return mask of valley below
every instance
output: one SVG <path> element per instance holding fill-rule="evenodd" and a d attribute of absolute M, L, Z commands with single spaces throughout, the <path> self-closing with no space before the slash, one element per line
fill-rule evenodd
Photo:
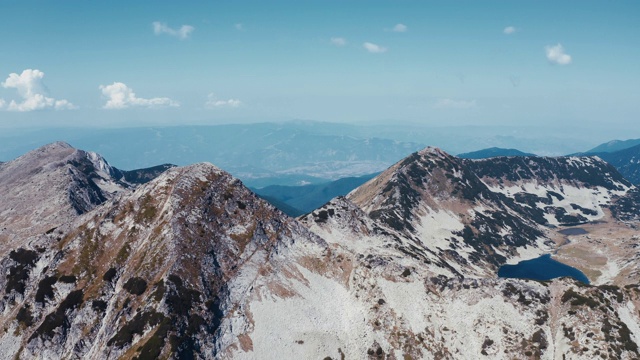
<path fill-rule="evenodd" d="M 640 283 L 640 272 L 638 266 L 640 259 L 640 235 L 634 224 L 628 224 L 614 219 L 608 211 L 606 216 L 597 222 L 580 225 L 580 229 L 587 230 L 584 234 L 566 235 L 550 230 L 549 235 L 557 244 L 553 257 L 557 260 L 581 270 L 595 285 L 612 284 L 619 286 Z"/>

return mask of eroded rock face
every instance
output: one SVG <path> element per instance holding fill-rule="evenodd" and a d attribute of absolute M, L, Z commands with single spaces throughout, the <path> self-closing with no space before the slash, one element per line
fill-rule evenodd
<path fill-rule="evenodd" d="M 577 225 L 602 219 L 605 215 L 604 209 L 617 197 L 623 196 L 632 188 L 632 184 L 627 180 L 611 165 L 596 157 L 501 157 L 481 160 L 465 160 L 465 163 L 492 191 L 503 194 L 530 210 L 532 217 L 540 224 L 557 226 Z"/>
<path fill-rule="evenodd" d="M 0 168 L 0 193 L 2 197 L 0 203 L 0 255 L 4 255 L 8 252 L 19 247 L 20 243 L 31 236 L 36 236 L 49 231 L 53 231 L 56 227 L 74 220 L 77 216 L 88 212 L 112 198 L 151 180 L 173 166 L 163 165 L 147 169 L 123 171 L 113 167 L 101 156 L 96 153 L 75 149 L 65 142 L 57 142 L 39 148 L 16 159 L 3 164 Z"/>
<path fill-rule="evenodd" d="M 146 184 L 128 187 L 52 230 L 30 235 L 0 255 L 0 344 L 0 359 L 44 359 L 267 358 L 476 359 L 484 356 L 494 358 L 591 359 L 601 357 L 631 359 L 638 358 L 640 293 L 636 284 L 587 286 L 565 279 L 546 282 L 494 278 L 498 259 L 514 258 L 529 250 L 542 251 L 549 232 L 527 217 L 523 204 L 493 190 L 461 161 L 435 149 L 427 149 L 403 161 L 348 196 L 335 199 L 319 209 L 297 220 L 288 217 L 251 193 L 238 180 L 209 163 L 169 169 Z M 70 151 L 63 146 L 58 150 L 69 157 Z M 93 165 L 106 175 L 109 168 Z"/>
<path fill-rule="evenodd" d="M 543 249 L 547 247 L 544 236 L 537 223 L 529 217 L 529 210 L 500 193 L 493 192 L 467 165 L 464 161 L 435 148 L 428 148 L 406 158 L 348 195 L 348 199 L 361 208 L 374 220 L 400 233 L 403 237 L 414 239 L 417 246 L 436 253 L 463 274 L 485 276 L 494 271 L 497 267 L 518 254 L 517 249 L 528 247 Z"/>
<path fill-rule="evenodd" d="M 43 233 L 72 220 L 79 215 L 89 211 L 127 188 L 127 184 L 117 182 L 113 177 L 114 170 L 103 158 L 96 154 L 75 149 L 68 144 L 59 142 L 42 147 L 4 164 L 0 169 L 0 193 L 3 197 L 0 206 L 0 255 L 17 248 L 16 242 L 20 242 L 29 237 Z"/>

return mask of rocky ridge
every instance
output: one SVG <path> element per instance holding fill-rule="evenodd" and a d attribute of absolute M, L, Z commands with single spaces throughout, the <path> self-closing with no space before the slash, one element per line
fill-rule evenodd
<path fill-rule="evenodd" d="M 209 358 L 322 358 L 419 359 L 536 358 L 547 359 L 638 358 L 640 293 L 637 283 L 624 285 L 612 279 L 609 283 L 590 287 L 565 278 L 547 282 L 494 278 L 498 262 L 533 256 L 554 246 L 548 228 L 528 217 L 528 206 L 505 194 L 491 190 L 486 177 L 479 177 L 465 162 L 432 148 L 412 155 L 344 198 L 338 198 L 298 220 L 289 218 L 253 194 L 230 175 L 208 163 L 170 169 L 146 184 L 128 188 L 71 220 L 29 236 L 17 244 L 2 243 L 12 250 L 0 257 L 0 309 L 0 358 L 94 358 L 98 359 Z M 51 197 L 32 200 L 48 202 Z"/>

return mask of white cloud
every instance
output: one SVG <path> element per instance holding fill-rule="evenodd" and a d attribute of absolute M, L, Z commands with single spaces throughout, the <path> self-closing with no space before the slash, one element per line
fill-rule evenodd
<path fill-rule="evenodd" d="M 237 29 L 235 30 L 243 31 L 244 29 L 244 27 L 242 23 L 237 23 L 233 26 Z"/>
<path fill-rule="evenodd" d="M 345 38 L 339 37 L 332 37 L 330 40 L 331 44 L 340 47 L 342 47 L 347 45 L 347 41 Z"/>
<path fill-rule="evenodd" d="M 406 25 L 399 23 L 392 28 L 393 33 L 394 32 L 403 33 L 407 31 L 408 29 L 408 27 Z"/>
<path fill-rule="evenodd" d="M 476 100 L 458 100 L 447 98 L 438 99 L 433 106 L 434 108 L 441 109 L 466 109 L 473 108 L 477 106 Z"/>
<path fill-rule="evenodd" d="M 13 99 L 7 106 L 7 111 L 13 111 L 24 112 L 37 110 L 52 109 L 56 110 L 75 109 L 76 107 L 68 101 L 63 99 L 59 100 L 46 96 L 46 88 L 42 80 L 45 74 L 42 71 L 35 69 L 26 69 L 19 75 L 16 73 L 11 73 L 7 79 L 1 84 L 4 88 L 17 90 L 18 94 L 23 100 L 22 102 L 17 102 Z M 6 101 L 2 99 L 0 101 L 0 108 L 5 107 Z"/>
<path fill-rule="evenodd" d="M 383 53 L 387 51 L 388 49 L 379 45 L 373 43 L 367 42 L 366 42 L 362 44 L 364 48 L 371 53 Z"/>
<path fill-rule="evenodd" d="M 137 97 L 133 90 L 123 83 L 119 82 L 114 82 L 113 84 L 104 86 L 105 85 L 100 85 L 99 89 L 101 90 L 103 95 L 109 99 L 103 107 L 105 109 L 124 109 L 130 107 L 167 107 L 165 106 L 176 107 L 180 104 L 166 97 L 160 98 L 154 98 L 146 99 Z"/>
<path fill-rule="evenodd" d="M 566 54 L 562 44 L 558 44 L 554 46 L 546 46 L 545 48 L 547 60 L 551 63 L 561 65 L 567 65 L 571 63 L 572 59 L 570 55 Z"/>
<path fill-rule="evenodd" d="M 242 105 L 241 101 L 237 99 L 233 99 L 223 100 L 217 98 L 215 94 L 211 93 L 208 95 L 208 99 L 205 105 L 206 107 L 213 108 L 227 107 L 236 108 Z"/>
<path fill-rule="evenodd" d="M 509 27 L 505 27 L 503 31 L 504 34 L 509 35 L 513 34 L 518 31 L 517 30 L 516 28 L 512 26 L 507 26 Z"/>
<path fill-rule="evenodd" d="M 187 39 L 190 35 L 195 29 L 193 26 L 187 25 L 183 25 L 178 29 L 174 29 L 170 27 L 165 23 L 162 23 L 157 21 L 152 23 L 154 32 L 156 35 L 167 34 L 178 38 L 182 40 Z"/>

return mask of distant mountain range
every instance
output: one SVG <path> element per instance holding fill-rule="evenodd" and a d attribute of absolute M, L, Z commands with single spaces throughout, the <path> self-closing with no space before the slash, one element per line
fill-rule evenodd
<path fill-rule="evenodd" d="M 580 151 L 593 146 L 593 133 L 583 129 L 551 132 L 547 129 L 518 127 L 480 126 L 431 127 L 417 124 L 390 123 L 380 124 L 347 124 L 311 121 L 287 121 L 243 124 L 128 128 L 60 128 L 35 130 L 23 129 L 0 129 L 0 161 L 8 161 L 26 152 L 48 143 L 62 139 L 77 147 L 97 152 L 109 158 L 112 164 L 121 169 L 147 168 L 164 162 L 181 166 L 207 160 L 224 168 L 250 186 L 319 184 L 345 177 L 355 177 L 381 171 L 411 153 L 428 145 L 434 145 L 453 153 L 463 153 L 491 146 L 502 148 L 517 148 L 527 153 L 542 155 L 557 155 Z"/>
<path fill-rule="evenodd" d="M 377 173 L 363 176 L 343 178 L 332 182 L 321 184 L 313 184 L 301 186 L 290 186 L 274 185 L 258 189 L 251 189 L 257 194 L 274 205 L 284 212 L 291 216 L 297 216 L 308 213 L 324 204 L 335 197 L 345 195 L 354 189 L 377 175 Z"/>
<path fill-rule="evenodd" d="M 640 139 L 631 139 L 627 140 L 613 140 L 602 144 L 592 149 L 587 151 L 586 153 L 595 153 L 614 152 L 622 150 L 633 147 L 640 144 Z"/>
<path fill-rule="evenodd" d="M 472 159 L 484 159 L 493 157 L 506 156 L 537 156 L 531 153 L 526 153 L 516 149 L 508 149 L 493 147 L 476 151 L 458 154 L 457 156 L 461 158 Z"/>
<path fill-rule="evenodd" d="M 621 174 L 630 181 L 635 184 L 640 184 L 640 144 L 632 147 L 627 148 L 613 152 L 606 152 L 590 154 L 588 155 L 596 155 L 616 167 Z"/>
<path fill-rule="evenodd" d="M 640 139 L 628 140 L 623 141 L 617 140 L 602 144 L 587 152 L 572 154 L 568 156 L 597 156 L 611 164 L 627 179 L 635 184 L 640 184 Z M 516 149 L 506 149 L 493 147 L 472 152 L 459 154 L 457 157 L 471 159 L 482 159 L 505 156 L 536 156 L 533 154 L 525 153 Z"/>
<path fill-rule="evenodd" d="M 601 158 L 616 167 L 617 170 L 630 181 L 635 184 L 640 184 L 640 139 L 631 139 L 629 140 L 614 140 L 600 145 L 586 152 L 582 153 L 572 154 L 575 156 L 597 156 Z"/>
<path fill-rule="evenodd" d="M 373 136 L 359 136 L 341 135 L 340 130 L 346 126 L 311 123 L 267 123 L 227 125 L 116 129 L 88 129 L 54 130 L 36 134 L 28 133 L 0 140 L 0 159 L 9 160 L 18 154 L 42 145 L 36 142 L 58 135 L 74 145 L 103 154 L 121 169 L 145 168 L 160 163 L 183 165 L 201 162 L 211 162 L 223 167 L 240 179 L 249 187 L 264 187 L 270 185 L 295 185 L 324 183 L 346 177 L 360 176 L 381 171 L 400 159 L 425 146 L 420 143 L 401 141 Z"/>

